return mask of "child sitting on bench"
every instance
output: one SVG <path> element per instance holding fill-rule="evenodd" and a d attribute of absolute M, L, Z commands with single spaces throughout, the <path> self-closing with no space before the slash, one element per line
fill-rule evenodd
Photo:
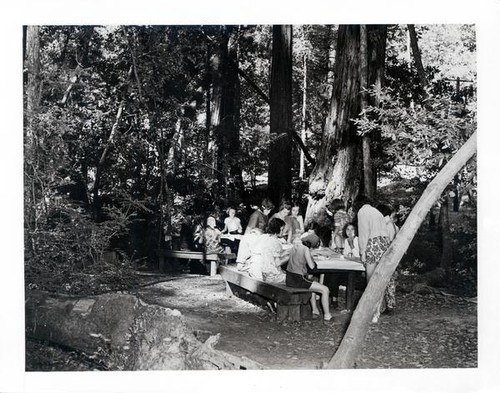
<path fill-rule="evenodd" d="M 330 308 L 329 291 L 328 287 L 315 281 L 312 281 L 306 278 L 307 272 L 307 267 L 314 269 L 315 263 L 309 248 L 314 248 L 319 246 L 320 240 L 317 235 L 311 233 L 296 241 L 291 251 L 286 272 L 286 285 L 290 287 L 309 289 L 312 292 L 321 293 L 321 303 L 324 313 L 324 321 L 331 321 L 333 317 L 330 312 Z M 319 318 L 320 313 L 316 303 L 316 297 L 313 293 L 311 300 L 313 319 Z"/>

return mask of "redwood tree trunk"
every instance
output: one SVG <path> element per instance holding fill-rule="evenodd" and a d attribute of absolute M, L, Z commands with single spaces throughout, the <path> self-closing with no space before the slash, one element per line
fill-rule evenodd
<path fill-rule="evenodd" d="M 362 187 L 365 193 L 375 196 L 376 186 L 376 174 L 374 170 L 370 142 L 376 135 L 368 135 L 363 141 L 357 134 L 357 130 L 351 119 L 358 117 L 361 109 L 368 105 L 377 105 L 376 99 L 360 95 L 362 87 L 382 86 L 385 60 L 385 50 L 387 31 L 387 25 L 366 25 L 366 36 L 363 40 L 363 48 L 361 48 L 361 29 L 359 25 L 340 25 L 338 32 L 335 69 L 336 78 L 334 82 L 330 110 L 325 125 L 322 145 L 318 154 L 316 165 L 310 177 L 309 188 L 310 196 L 305 222 L 307 224 L 313 221 L 322 225 L 327 223 L 324 209 L 334 198 L 354 199 Z M 359 179 L 364 179 L 362 184 Z"/>
<path fill-rule="evenodd" d="M 317 156 L 316 163 L 309 180 L 309 189 L 310 195 L 306 218 L 306 224 L 314 221 L 322 224 L 326 219 L 324 207 L 334 199 L 339 197 L 354 198 L 359 190 L 360 179 L 362 178 L 361 153 L 361 141 L 357 135 L 355 125 L 349 120 L 358 116 L 360 109 L 359 92 L 360 88 L 359 73 L 359 54 L 360 34 L 359 25 L 340 25 L 338 32 L 335 68 L 335 77 L 329 113 L 325 123 L 322 144 Z"/>
<path fill-rule="evenodd" d="M 361 348 L 377 303 L 382 297 L 391 277 L 417 231 L 430 209 L 440 196 L 453 177 L 467 162 L 476 152 L 476 132 L 469 139 L 437 175 L 427 187 L 388 249 L 382 257 L 359 302 L 354 312 L 349 326 L 337 351 L 328 364 L 328 368 L 352 368 Z"/>
<path fill-rule="evenodd" d="M 274 25 L 273 30 L 273 41 L 270 98 L 271 102 L 270 109 L 270 130 L 271 140 L 269 151 L 268 192 L 269 196 L 277 207 L 283 197 L 287 199 L 291 197 L 291 140 L 290 136 L 292 131 L 292 25 Z"/>

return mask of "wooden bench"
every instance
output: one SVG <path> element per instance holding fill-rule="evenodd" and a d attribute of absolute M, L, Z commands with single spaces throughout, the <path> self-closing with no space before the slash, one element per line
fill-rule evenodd
<path fill-rule="evenodd" d="M 278 284 L 266 282 L 250 277 L 247 273 L 238 271 L 236 266 L 227 265 L 219 267 L 220 274 L 226 283 L 226 290 L 229 296 L 234 295 L 232 287 L 236 286 L 244 289 L 250 292 L 271 300 L 277 303 L 277 312 L 276 317 L 279 322 L 288 319 L 295 321 L 299 321 L 303 319 L 310 319 L 312 311 L 310 304 L 311 292 L 306 289 L 294 288 L 288 287 L 284 284 Z"/>
<path fill-rule="evenodd" d="M 210 263 L 209 271 L 211 277 L 217 274 L 217 265 L 220 264 L 227 263 L 228 260 L 237 258 L 235 254 L 225 253 L 207 253 L 195 251 L 181 250 L 163 250 L 160 256 L 160 270 L 163 270 L 165 262 L 163 258 L 172 258 L 194 260 L 199 260 L 205 263 Z"/>

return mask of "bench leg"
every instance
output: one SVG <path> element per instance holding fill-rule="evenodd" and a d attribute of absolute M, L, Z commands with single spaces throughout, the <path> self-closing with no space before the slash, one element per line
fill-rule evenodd
<path fill-rule="evenodd" d="M 308 320 L 312 319 L 312 308 L 310 304 L 310 302 L 308 302 L 308 303 L 300 305 L 300 316 L 301 320 Z"/>
<path fill-rule="evenodd" d="M 300 304 L 298 305 L 289 305 L 289 319 L 293 321 L 301 321 L 301 306 Z"/>
<path fill-rule="evenodd" d="M 290 306 L 286 305 L 277 304 L 276 317 L 276 318 L 278 322 L 282 322 L 288 318 L 289 316 L 289 307 Z"/>
<path fill-rule="evenodd" d="M 293 321 L 301 321 L 301 316 L 302 308 L 300 304 L 295 304 L 289 305 L 277 304 L 277 311 L 276 318 L 278 322 L 282 322 L 287 319 Z"/>
<path fill-rule="evenodd" d="M 233 290 L 232 289 L 229 283 L 229 282 L 226 281 L 225 283 L 226 287 L 226 295 L 229 296 L 234 296 Z"/>

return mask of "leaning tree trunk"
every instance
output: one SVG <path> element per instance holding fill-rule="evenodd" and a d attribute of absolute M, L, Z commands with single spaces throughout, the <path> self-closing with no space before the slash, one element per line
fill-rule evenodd
<path fill-rule="evenodd" d="M 273 30 L 273 41 L 270 98 L 270 134 L 268 184 L 268 195 L 277 207 L 282 198 L 291 198 L 291 140 L 290 136 L 292 131 L 292 25 L 274 25 Z"/>
<path fill-rule="evenodd" d="M 306 225 L 313 221 L 321 224 L 326 222 L 325 207 L 332 200 L 339 197 L 354 198 L 358 191 L 362 173 L 360 162 L 361 152 L 360 139 L 356 134 L 356 129 L 351 119 L 357 117 L 360 109 L 359 94 L 359 42 L 360 35 L 359 26 L 353 25 L 341 25 L 338 30 L 335 69 L 335 77 L 329 113 L 326 120 L 323 135 L 323 140 L 312 172 L 309 181 L 309 190 L 310 196 L 305 221 Z"/>
<path fill-rule="evenodd" d="M 377 303 L 382 297 L 391 277 L 417 231 L 430 209 L 440 196 L 453 177 L 467 162 L 476 152 L 476 132 L 469 139 L 444 167 L 427 187 L 388 249 L 383 255 L 354 312 L 349 326 L 337 351 L 328 364 L 327 368 L 352 368 L 361 348 Z"/>
<path fill-rule="evenodd" d="M 60 295 L 55 296 L 40 292 L 28 292 L 26 304 L 26 336 L 47 341 L 78 350 L 90 355 L 96 355 L 109 370 L 158 370 L 213 369 L 255 369 L 262 368 L 259 364 L 249 359 L 228 354 L 213 348 L 219 339 L 219 335 L 211 336 L 204 344 L 198 340 L 179 311 L 145 303 L 133 295 L 116 293 L 84 298 L 74 298 Z"/>

